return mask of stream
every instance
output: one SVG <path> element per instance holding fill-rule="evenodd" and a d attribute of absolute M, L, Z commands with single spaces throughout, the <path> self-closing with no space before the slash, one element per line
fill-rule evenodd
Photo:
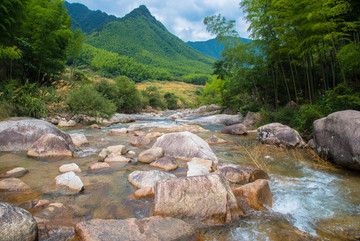
<path fill-rule="evenodd" d="M 224 135 L 219 132 L 221 126 L 203 126 L 208 132 L 194 133 L 205 139 L 214 135 L 229 142 L 224 144 L 210 145 L 221 163 L 231 163 L 249 166 L 260 165 L 270 176 L 269 184 L 273 195 L 273 207 L 264 211 L 253 211 L 239 221 L 224 226 L 200 230 L 206 240 L 359 240 L 360 236 L 360 175 L 344 170 L 335 168 L 328 164 L 317 160 L 309 150 L 288 150 L 272 146 L 259 144 L 256 133 L 251 133 L 245 136 Z M 133 134 L 113 135 L 108 134 L 109 129 L 127 127 L 133 124 L 140 125 L 147 130 L 157 131 L 157 125 L 175 125 L 173 121 L 143 117 L 140 121 L 130 124 L 118 124 L 98 130 L 90 129 L 69 128 L 63 130 L 71 134 L 80 133 L 86 136 L 90 144 L 81 147 L 73 158 L 41 159 L 29 158 L 23 153 L 0 153 L 0 174 L 16 167 L 24 167 L 30 171 L 20 179 L 30 186 L 33 191 L 18 193 L 0 193 L 0 201 L 12 203 L 29 211 L 39 220 L 46 220 L 46 226 L 41 229 L 40 240 L 75 240 L 73 228 L 77 222 L 94 218 L 109 219 L 124 219 L 132 217 L 140 219 L 150 216 L 153 198 L 133 199 L 130 195 L 136 190 L 127 180 L 128 175 L 135 170 L 150 170 L 154 168 L 136 161 L 137 155 L 127 156 L 134 161 L 126 164 L 120 163 L 110 163 L 112 170 L 91 172 L 88 165 L 97 161 L 99 151 L 108 146 L 121 144 L 138 154 L 142 151 L 151 147 L 154 142 L 146 146 L 134 147 L 130 145 Z M 58 169 L 61 165 L 76 162 L 83 172 L 77 174 L 85 184 L 85 190 L 79 194 L 67 195 L 58 191 L 52 182 L 59 173 Z M 53 203 L 61 203 L 60 207 L 43 209 L 34 208 L 34 203 L 41 199 L 46 199 Z M 186 164 L 179 162 L 179 168 L 171 173 L 180 176 L 186 175 Z"/>

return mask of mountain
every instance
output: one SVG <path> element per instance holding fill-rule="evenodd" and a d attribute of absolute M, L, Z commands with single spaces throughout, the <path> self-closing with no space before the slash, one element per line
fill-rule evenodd
<path fill-rule="evenodd" d="M 132 58 L 138 62 L 144 65 L 156 68 L 158 70 L 162 69 L 168 71 L 173 75 L 174 79 L 181 79 L 184 75 L 195 74 L 210 75 L 212 72 L 212 65 L 215 59 L 204 54 L 194 49 L 183 41 L 169 32 L 163 24 L 155 19 L 145 5 L 141 5 L 122 18 L 117 18 L 112 21 L 105 17 L 98 19 L 102 20 L 91 25 L 97 27 L 87 28 L 86 31 L 92 31 L 85 38 L 85 42 L 97 48 L 109 51 Z M 91 16 L 94 11 L 87 10 L 87 13 L 83 7 L 80 12 L 74 11 L 70 12 L 72 17 L 85 33 L 84 24 L 79 24 L 79 19 L 85 19 L 86 16 Z M 72 9 L 71 4 L 67 4 L 68 9 Z M 83 14 L 84 16 L 78 16 L 79 14 Z"/>
<path fill-rule="evenodd" d="M 188 44 L 195 49 L 205 54 L 215 58 L 217 59 L 221 58 L 221 52 L 224 48 L 224 44 L 220 43 L 215 39 L 209 39 L 211 40 L 203 41 L 196 41 L 192 42 L 190 41 L 186 43 Z M 250 39 L 242 38 L 240 39 L 245 43 L 251 41 Z"/>
<path fill-rule="evenodd" d="M 65 5 L 68 11 L 68 14 L 71 15 L 73 29 L 79 28 L 85 33 L 89 34 L 93 32 L 95 30 L 101 27 L 105 24 L 109 22 L 114 21 L 118 18 L 112 15 L 109 15 L 99 10 L 95 11 L 92 11 L 88 9 L 85 5 L 78 3 L 71 3 L 65 2 Z"/>

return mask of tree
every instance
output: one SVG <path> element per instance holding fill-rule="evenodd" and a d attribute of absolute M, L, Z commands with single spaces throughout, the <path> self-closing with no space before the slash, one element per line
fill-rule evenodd
<path fill-rule="evenodd" d="M 78 30 L 75 30 L 73 37 L 70 42 L 67 48 L 67 58 L 68 66 L 69 64 L 71 69 L 70 74 L 70 78 L 74 77 L 73 76 L 73 72 L 74 66 L 78 60 L 79 55 L 80 57 L 81 50 L 84 40 L 84 36 L 81 30 L 80 29 L 76 29 Z"/>

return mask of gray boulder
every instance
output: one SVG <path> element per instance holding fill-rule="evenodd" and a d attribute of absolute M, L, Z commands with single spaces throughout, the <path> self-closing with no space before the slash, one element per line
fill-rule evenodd
<path fill-rule="evenodd" d="M 27 155 L 33 157 L 45 157 L 66 156 L 73 156 L 73 150 L 72 148 L 66 140 L 60 136 L 55 135 L 51 133 L 50 133 L 43 136 L 36 141 L 34 143 L 29 150 L 28 149 Z"/>
<path fill-rule="evenodd" d="M 333 160 L 337 164 L 349 169 L 360 171 L 360 111 L 350 110 L 346 110 L 333 113 L 326 117 L 315 121 L 313 124 L 313 138 L 315 150 L 321 155 Z"/>
<path fill-rule="evenodd" d="M 256 129 L 256 126 L 260 123 L 262 119 L 261 114 L 260 112 L 255 113 L 253 112 L 248 112 L 245 117 L 242 123 L 244 125 L 249 129 Z"/>
<path fill-rule="evenodd" d="M 135 122 L 135 118 L 133 116 L 125 114 L 121 114 L 117 113 L 118 114 L 113 114 L 111 117 L 109 121 L 114 124 L 117 123 L 126 123 Z"/>
<path fill-rule="evenodd" d="M 158 170 L 152 170 L 150 171 L 135 171 L 131 173 L 128 177 L 128 181 L 137 188 L 152 187 L 154 187 L 156 183 L 157 182 L 161 180 L 167 179 L 171 179 L 178 178 L 173 174 L 168 173 Z"/>
<path fill-rule="evenodd" d="M 216 156 L 213 152 L 208 143 L 198 136 L 192 133 L 188 132 L 179 132 L 177 133 L 172 133 L 166 134 L 158 138 L 156 142 L 152 147 L 160 147 L 164 149 L 165 155 L 184 160 L 189 161 L 194 157 L 197 157 L 203 159 L 207 159 L 211 160 L 215 163 L 218 163 L 218 160 Z"/>
<path fill-rule="evenodd" d="M 5 202 L 0 202 L 0 241 L 13 241 L 17 240 L 26 241 L 32 241 L 37 240 L 38 232 L 38 227 L 36 222 L 32 215 L 27 211 L 23 209 Z"/>
<path fill-rule="evenodd" d="M 155 161 L 160 158 L 164 156 L 164 150 L 160 147 L 153 147 L 155 148 L 151 148 L 140 153 L 138 157 L 138 161 L 144 163 L 150 163 Z"/>
<path fill-rule="evenodd" d="M 163 169 L 166 171 L 170 171 L 174 170 L 178 168 L 178 164 L 174 158 L 170 157 L 163 157 L 151 163 L 150 166 L 152 166 Z"/>
<path fill-rule="evenodd" d="M 245 125 L 239 123 L 239 124 L 232 125 L 230 126 L 224 126 L 226 127 L 222 128 L 221 133 L 225 134 L 240 135 L 246 135 L 247 133 L 247 129 Z"/>
<path fill-rule="evenodd" d="M 278 123 L 272 123 L 259 127 L 257 130 L 259 139 L 262 143 L 275 145 L 290 148 L 301 148 L 305 147 L 305 143 L 297 131 L 293 129 L 288 126 Z"/>
<path fill-rule="evenodd" d="M 221 114 L 217 115 L 213 115 L 196 119 L 190 122 L 191 124 L 206 125 L 232 125 L 237 124 L 242 122 L 243 118 L 241 115 L 234 115 Z"/>
<path fill-rule="evenodd" d="M 35 119 L 27 118 L 12 118 L 5 121 L 0 122 L 0 151 L 28 151 L 38 139 L 47 134 L 53 134 L 62 137 L 68 144 L 71 149 L 74 150 L 74 146 L 71 139 L 70 135 L 62 131 L 55 126 L 45 121 Z"/>

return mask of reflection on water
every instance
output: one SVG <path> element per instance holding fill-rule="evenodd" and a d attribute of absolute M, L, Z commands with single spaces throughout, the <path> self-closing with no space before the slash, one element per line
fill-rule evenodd
<path fill-rule="evenodd" d="M 341 240 L 349 237 L 359 237 L 360 211 L 360 177 L 356 174 L 324 166 L 313 161 L 310 154 L 305 150 L 287 150 L 265 145 L 260 145 L 256 140 L 256 134 L 250 134 L 246 136 L 234 136 L 226 135 L 216 132 L 220 128 L 211 126 L 209 132 L 199 133 L 203 140 L 215 134 L 229 143 L 211 146 L 220 162 L 234 163 L 246 166 L 251 165 L 256 161 L 271 175 L 270 185 L 274 200 L 273 208 L 266 211 L 249 213 L 248 217 L 226 226 L 202 230 L 206 240 L 308 240 L 313 239 L 317 236 L 334 240 Z M 25 153 L 0 153 L 0 174 L 16 167 L 24 167 L 30 171 L 20 179 L 31 187 L 32 191 L 27 193 L 0 193 L 0 200 L 18 205 L 26 209 L 55 227 L 47 238 L 42 239 L 55 240 L 73 236 L 73 230 L 64 227 L 71 227 L 79 221 L 93 218 L 114 219 L 122 219 L 132 217 L 140 219 L 151 215 L 153 198 L 134 200 L 130 195 L 134 192 L 134 188 L 128 183 L 127 178 L 130 173 L 135 170 L 150 170 L 151 166 L 136 162 L 136 156 L 132 156 L 133 163 L 125 164 L 110 163 L 113 169 L 109 171 L 91 172 L 88 168 L 91 163 L 97 161 L 97 153 L 106 146 L 123 144 L 137 153 L 151 146 L 137 148 L 130 145 L 132 134 L 126 134 L 115 136 L 108 135 L 108 127 L 101 130 L 85 129 L 68 129 L 68 133 L 81 133 L 86 135 L 90 144 L 81 148 L 74 158 L 52 159 L 44 160 L 26 157 Z M 77 163 L 82 171 L 79 175 L 85 186 L 84 192 L 76 195 L 65 195 L 58 191 L 53 182 L 54 178 L 59 174 L 58 168 L 62 165 L 73 162 Z M 33 208 L 34 202 L 41 199 L 46 199 L 54 203 L 63 203 L 63 207 L 40 209 Z M 158 122 L 151 122 L 143 120 L 135 124 L 152 129 L 158 125 L 168 125 L 174 123 L 166 120 Z M 179 176 L 184 175 L 185 168 L 172 172 Z M 120 128 L 127 127 L 131 124 L 119 124 L 110 128 Z M 59 232 L 58 226 L 62 227 Z"/>

